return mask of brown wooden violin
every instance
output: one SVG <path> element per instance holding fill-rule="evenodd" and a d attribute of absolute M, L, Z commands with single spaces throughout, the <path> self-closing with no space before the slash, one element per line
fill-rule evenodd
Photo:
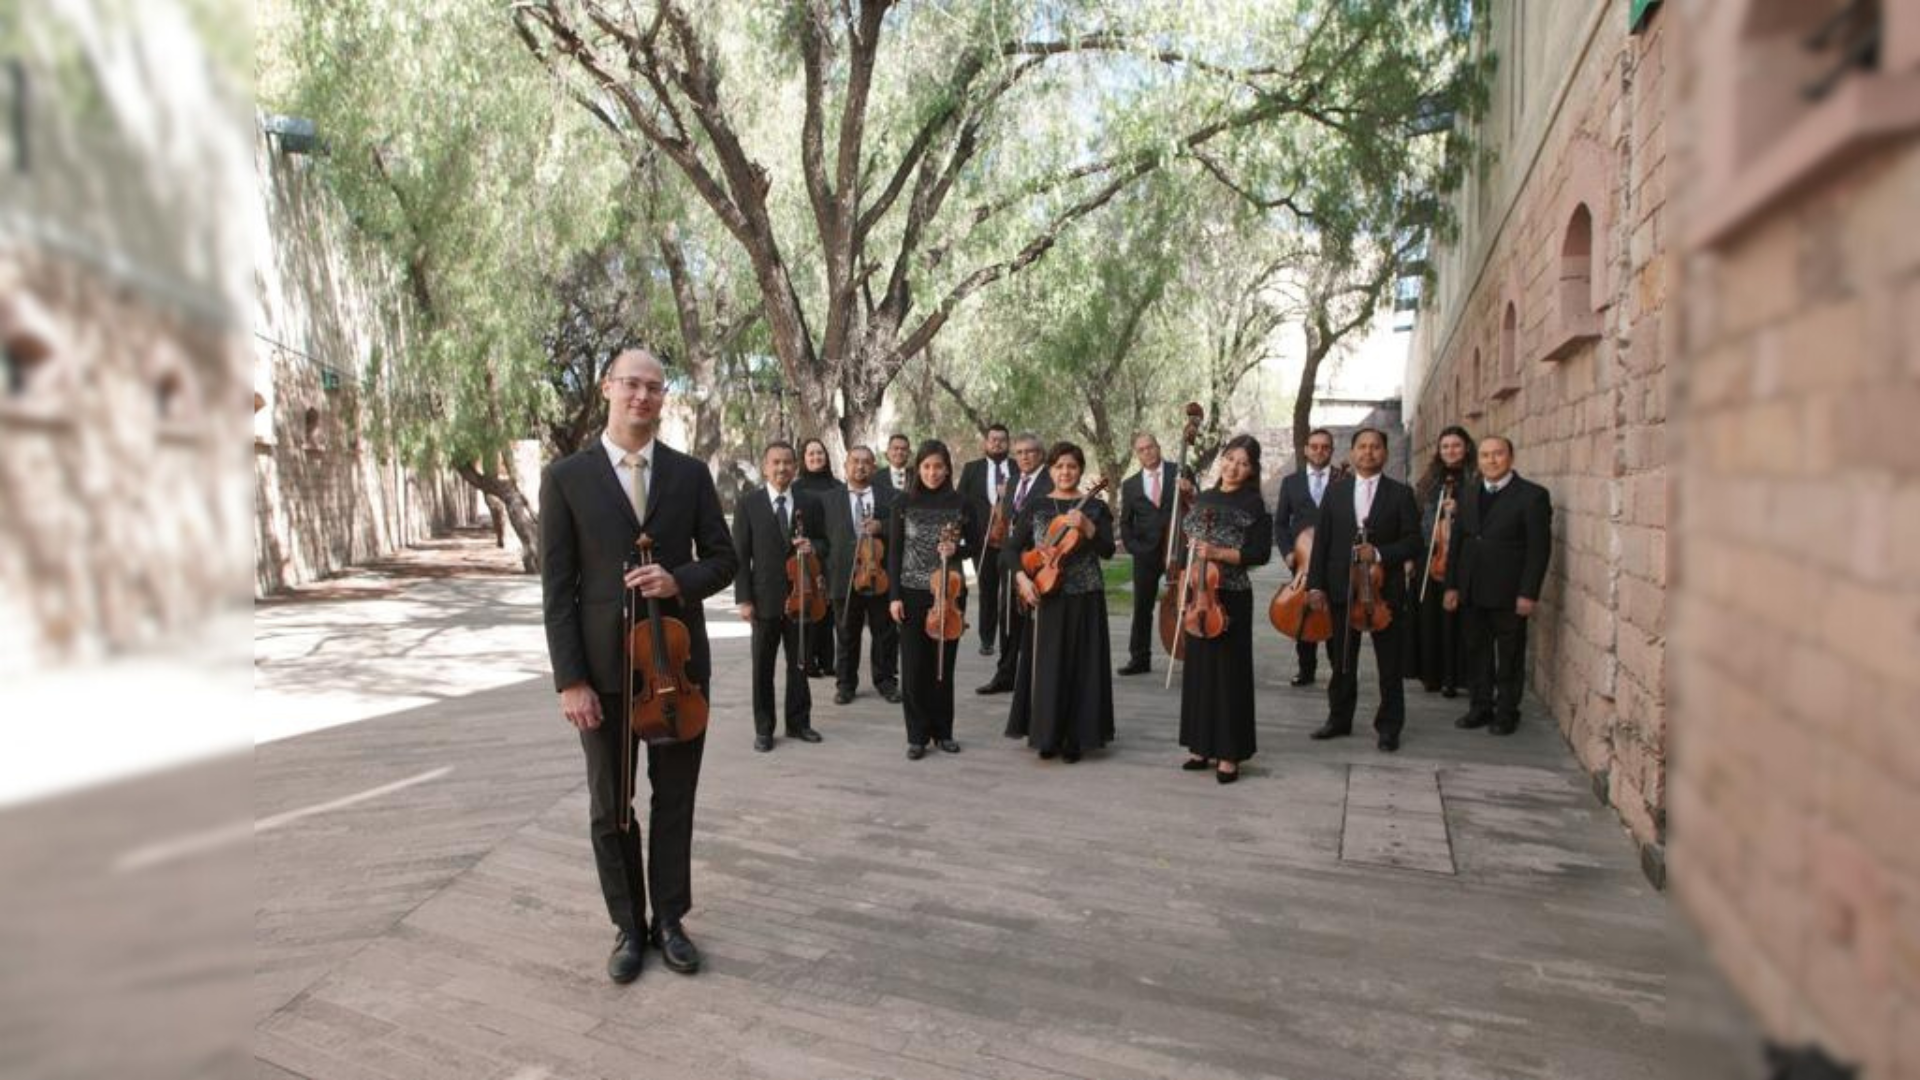
<path fill-rule="evenodd" d="M 1361 526 L 1354 545 L 1353 561 L 1350 569 L 1348 621 L 1351 628 L 1358 631 L 1378 632 L 1387 629 L 1392 621 L 1391 607 L 1384 598 L 1385 570 L 1377 555 L 1374 561 L 1362 563 L 1359 558 L 1360 549 L 1369 544 L 1366 528 Z"/>
<path fill-rule="evenodd" d="M 930 587 L 935 600 L 925 619 L 925 632 L 936 644 L 936 681 L 944 681 L 944 642 L 960 640 L 966 628 L 960 597 L 964 587 L 964 578 L 960 571 L 951 567 L 949 558 L 943 555 L 940 568 L 933 573 Z M 961 528 L 955 523 L 950 522 L 941 529 L 940 542 L 959 544 Z"/>
<path fill-rule="evenodd" d="M 628 722 L 627 739 L 637 737 L 648 745 L 666 745 L 689 741 L 703 735 L 708 726 L 709 704 L 698 683 L 688 675 L 692 637 L 681 619 L 663 615 L 658 597 L 645 597 L 644 618 L 636 623 L 635 590 L 628 589 L 625 606 L 626 646 L 625 714 Z M 622 830 L 631 829 L 634 775 L 632 754 L 622 754 L 624 791 L 621 822 Z M 628 568 L 653 565 L 653 540 L 644 532 L 635 541 L 636 557 L 629 561 Z"/>
<path fill-rule="evenodd" d="M 1450 477 L 1444 481 L 1440 504 L 1437 511 L 1427 559 L 1427 574 L 1421 585 L 1420 601 L 1425 603 L 1429 582 L 1445 582 L 1450 546 L 1450 532 L 1455 510 L 1455 498 L 1456 480 Z"/>
<path fill-rule="evenodd" d="M 885 568 L 886 542 L 880 537 L 870 508 L 864 507 L 855 550 L 853 572 L 849 586 L 851 592 L 867 596 L 886 594 L 890 589 L 890 579 Z"/>
<path fill-rule="evenodd" d="M 997 549 L 1003 546 L 1008 534 L 1010 525 L 1010 516 L 1006 510 L 1012 487 L 1013 479 L 1010 475 L 1003 483 L 993 506 L 988 525 L 985 541 L 987 547 Z"/>
<path fill-rule="evenodd" d="M 827 590 L 820 558 L 811 552 L 804 555 L 797 551 L 786 560 L 785 569 L 790 589 L 783 608 L 785 616 L 799 623 L 798 655 L 808 657 L 807 624 L 824 619 L 827 609 Z M 792 540 L 804 536 L 802 510 L 796 505 L 792 517 Z"/>
<path fill-rule="evenodd" d="M 1035 590 L 1043 597 L 1055 593 L 1061 586 L 1064 562 L 1086 539 L 1078 524 L 1085 519 L 1081 512 L 1087 503 L 1107 487 L 1106 478 L 1100 478 L 1094 482 L 1068 512 L 1056 516 L 1048 524 L 1043 538 L 1032 548 L 1022 553 L 1022 568 L 1034 584 Z"/>
<path fill-rule="evenodd" d="M 1196 402 L 1188 402 L 1184 409 L 1185 421 L 1172 495 L 1173 503 L 1169 513 L 1164 561 L 1166 570 L 1167 584 L 1160 599 L 1160 634 L 1163 646 L 1175 660 L 1181 656 L 1181 635 L 1174 629 L 1180 624 L 1176 612 L 1180 595 L 1180 575 L 1173 555 L 1176 537 L 1183 531 L 1183 521 L 1186 508 L 1181 505 L 1181 481 L 1187 477 L 1187 463 L 1189 452 L 1197 440 L 1200 427 L 1205 417 L 1205 410 Z M 1167 676 L 1167 686 L 1171 681 L 1171 669 Z"/>
<path fill-rule="evenodd" d="M 1182 576 L 1184 581 L 1182 627 L 1185 634 L 1204 639 L 1216 638 L 1225 632 L 1228 619 L 1219 597 L 1220 572 L 1217 563 L 1209 558 L 1196 558 L 1201 541 L 1197 539 L 1190 543 L 1188 566 Z M 1199 535 L 1210 535 L 1213 522 L 1213 510 L 1209 506 L 1199 509 Z"/>
<path fill-rule="evenodd" d="M 1294 541 L 1294 576 L 1281 586 L 1269 604 L 1269 620 L 1282 635 L 1297 641 L 1316 643 L 1330 640 L 1333 635 L 1331 615 L 1326 609 L 1314 611 L 1308 601 L 1308 581 L 1315 528 L 1308 527 L 1301 530 Z"/>

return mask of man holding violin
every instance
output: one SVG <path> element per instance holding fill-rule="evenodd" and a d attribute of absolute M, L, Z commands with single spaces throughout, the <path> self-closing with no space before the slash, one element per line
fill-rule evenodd
<path fill-rule="evenodd" d="M 987 521 L 994 507 L 1001 501 L 1003 485 L 1013 474 L 1013 463 L 1008 460 L 1010 435 L 1006 426 L 997 422 L 989 425 L 985 432 L 982 446 L 983 456 L 967 463 L 961 470 L 958 488 L 963 497 L 973 504 L 980 520 Z M 979 653 L 983 656 L 994 655 L 996 634 L 1000 628 L 1000 590 L 992 584 L 999 582 L 1004 571 L 999 558 L 998 540 L 985 544 L 975 558 L 976 578 L 979 588 Z"/>
<path fill-rule="evenodd" d="M 590 797 L 590 833 L 603 897 L 618 936 L 606 969 L 613 981 L 626 983 L 638 976 L 649 937 L 675 972 L 691 973 L 700 967 L 700 955 L 681 923 L 691 906 L 690 859 L 693 811 L 705 737 L 647 748 L 647 774 L 652 793 L 644 874 L 638 830 L 625 827 L 631 795 L 625 781 L 636 767 L 637 748 L 622 712 L 631 670 L 623 622 L 628 590 L 658 601 L 663 615 L 680 619 L 688 630 L 689 652 L 685 675 L 705 691 L 712 662 L 700 603 L 732 580 L 737 562 L 712 479 L 704 464 L 656 441 L 655 432 L 667 389 L 664 366 L 645 350 L 627 350 L 610 361 L 599 386 L 610 407 L 607 424 L 598 442 L 546 468 L 540 493 L 543 608 L 551 664 L 564 718 L 578 731 L 586 760 Z M 652 539 L 653 560 L 630 570 L 627 562 L 642 531 Z"/>
<path fill-rule="evenodd" d="M 979 695 L 1012 692 L 1025 646 L 1028 612 L 1014 594 L 1013 577 L 1018 565 L 999 566 L 994 580 L 980 582 L 980 591 L 995 590 L 1003 594 L 1005 602 L 999 605 L 1002 627 L 1000 652 L 993 677 L 974 691 Z M 1012 456 L 1017 470 L 1010 475 L 1006 497 L 998 505 L 998 515 L 1010 531 L 1012 522 L 1033 497 L 1049 494 L 1053 486 L 1049 471 L 1041 467 L 1045 449 L 1036 433 L 1023 432 L 1012 441 Z"/>
<path fill-rule="evenodd" d="M 885 524 L 899 495 L 872 482 L 877 464 L 870 448 L 858 445 L 847 452 L 845 484 L 836 489 L 825 523 L 829 552 L 827 573 L 837 637 L 835 704 L 849 704 L 857 692 L 862 628 L 870 629 L 872 640 L 871 675 L 874 686 L 890 704 L 901 701 L 897 682 L 898 632 L 888 610 L 890 589 L 886 571 Z"/>
<path fill-rule="evenodd" d="M 751 625 L 752 695 L 756 752 L 772 751 L 774 744 L 774 669 L 782 650 L 786 657 L 784 716 L 787 736 L 811 744 L 823 739 L 811 726 L 811 695 L 805 670 L 806 656 L 801 647 L 801 628 L 807 612 L 790 615 L 787 608 L 793 584 L 788 562 L 826 553 L 825 512 L 815 497 L 792 487 L 798 461 L 794 446 L 784 441 L 773 441 L 763 451 L 762 470 L 766 485 L 742 496 L 736 506 L 732 536 L 742 563 L 734 582 L 738 615 Z"/>
<path fill-rule="evenodd" d="M 1406 717 L 1399 632 L 1389 626 L 1392 612 L 1400 609 L 1406 586 L 1403 567 L 1423 550 L 1419 510 L 1411 486 L 1383 475 L 1388 439 L 1379 429 L 1362 428 L 1352 435 L 1350 453 L 1353 475 L 1329 484 L 1321 502 L 1308 580 L 1310 607 L 1329 611 L 1335 628 L 1331 646 L 1333 672 L 1328 691 L 1329 717 L 1311 736 L 1316 741 L 1351 735 L 1357 703 L 1357 665 L 1362 629 L 1372 638 L 1382 696 L 1374 724 L 1380 751 L 1396 752 Z"/>
<path fill-rule="evenodd" d="M 1133 612 L 1129 640 L 1129 660 L 1116 672 L 1124 677 L 1150 671 L 1155 607 L 1167 560 L 1167 531 L 1174 500 L 1171 494 L 1177 481 L 1175 464 L 1164 460 L 1158 439 L 1147 431 L 1134 436 L 1133 450 L 1141 469 L 1121 483 L 1119 530 L 1122 543 L 1132 558 Z"/>
<path fill-rule="evenodd" d="M 1455 522 L 1454 553 L 1449 562 L 1443 605 L 1448 612 L 1464 608 L 1471 677 L 1471 708 L 1455 725 L 1466 729 L 1489 726 L 1491 735 L 1509 735 L 1516 731 L 1525 670 L 1526 630 L 1544 584 L 1551 547 L 1551 500 L 1547 489 L 1513 472 L 1513 444 L 1501 435 L 1482 439 L 1478 447 L 1479 481 L 1464 485 Z"/>

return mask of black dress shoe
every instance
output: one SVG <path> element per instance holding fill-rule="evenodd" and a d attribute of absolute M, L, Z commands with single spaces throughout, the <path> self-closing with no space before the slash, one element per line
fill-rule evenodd
<path fill-rule="evenodd" d="M 993 644 L 989 642 L 982 642 L 979 647 L 979 655 L 984 656 L 992 656 L 995 652 L 995 648 Z"/>
<path fill-rule="evenodd" d="M 1453 723 L 1455 727 L 1461 729 L 1473 729 L 1488 726 L 1491 721 L 1490 717 L 1480 714 L 1469 712 L 1456 719 Z"/>
<path fill-rule="evenodd" d="M 754 742 L 754 750 L 757 752 L 767 752 L 773 749 L 774 741 L 771 735 L 757 735 Z"/>
<path fill-rule="evenodd" d="M 896 704 L 901 702 L 902 696 L 898 688 L 889 686 L 880 690 L 881 695 L 887 702 Z"/>
<path fill-rule="evenodd" d="M 654 943 L 660 950 L 669 969 L 682 974 L 690 974 L 699 970 L 702 960 L 700 952 L 685 932 L 680 922 L 664 923 L 654 931 Z"/>
<path fill-rule="evenodd" d="M 1384 752 L 1396 752 L 1399 747 L 1399 738 L 1397 734 L 1390 734 L 1382 733 L 1377 736 L 1377 748 Z"/>
<path fill-rule="evenodd" d="M 1310 738 L 1317 740 L 1327 740 L 1340 737 L 1346 737 L 1352 734 L 1351 726 L 1344 726 L 1328 721 L 1310 734 Z"/>
<path fill-rule="evenodd" d="M 1013 688 L 1012 680 L 1004 680 L 997 677 L 976 688 L 976 694 L 987 695 L 1010 692 Z"/>
<path fill-rule="evenodd" d="M 1295 687 L 1312 686 L 1316 680 L 1314 673 L 1302 673 L 1298 673 L 1289 680 L 1289 685 Z"/>
<path fill-rule="evenodd" d="M 1495 721 L 1488 725 L 1489 733 L 1496 736 L 1509 736 L 1517 732 L 1518 720 L 1507 720 L 1505 721 Z"/>
<path fill-rule="evenodd" d="M 1049 750 L 1042 750 L 1038 752 L 1038 757 L 1042 760 L 1051 760 L 1057 756 L 1055 751 Z"/>
<path fill-rule="evenodd" d="M 1081 760 L 1081 752 L 1076 748 L 1068 748 L 1061 752 L 1060 757 L 1064 762 L 1069 764 L 1076 763 Z"/>
<path fill-rule="evenodd" d="M 854 699 L 854 693 L 852 690 L 840 689 L 835 692 L 833 700 L 836 705 L 843 705 L 850 704 Z"/>
<path fill-rule="evenodd" d="M 1183 771 L 1201 771 L 1212 767 L 1213 763 L 1208 759 L 1204 758 L 1188 757 L 1180 766 Z"/>
<path fill-rule="evenodd" d="M 822 741 L 822 736 L 816 731 L 810 727 L 790 731 L 787 737 L 810 743 L 818 743 Z"/>
<path fill-rule="evenodd" d="M 1228 784 L 1236 782 L 1239 777 L 1239 771 L 1236 769 L 1232 771 L 1220 770 L 1216 769 L 1215 773 L 1216 781 L 1220 784 Z"/>
<path fill-rule="evenodd" d="M 1117 675 L 1128 676 L 1147 673 L 1151 670 L 1150 662 L 1145 660 L 1134 660 L 1117 669 Z"/>
<path fill-rule="evenodd" d="M 910 745 L 907 748 L 906 755 L 909 760 L 921 760 L 926 754 L 926 747 L 923 745 Z"/>
<path fill-rule="evenodd" d="M 620 931 L 607 963 L 607 972 L 612 981 L 621 984 L 630 983 L 638 977 L 642 970 L 645 944 L 645 939 Z"/>
<path fill-rule="evenodd" d="M 1457 687 L 1451 686 L 1443 686 L 1440 691 L 1442 697 L 1448 699 L 1456 699 L 1459 695 L 1459 691 Z"/>
<path fill-rule="evenodd" d="M 935 743 L 941 751 L 948 753 L 957 753 L 961 751 L 961 746 L 954 740 L 949 738 L 947 739 L 938 739 Z"/>

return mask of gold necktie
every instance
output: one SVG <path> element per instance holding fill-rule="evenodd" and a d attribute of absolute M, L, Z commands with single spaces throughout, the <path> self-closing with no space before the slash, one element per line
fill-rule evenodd
<path fill-rule="evenodd" d="M 645 455 L 634 453 L 628 453 L 621 462 L 632 469 L 632 481 L 629 492 L 636 518 L 644 521 L 647 498 L 647 488 L 646 475 L 647 459 Z"/>

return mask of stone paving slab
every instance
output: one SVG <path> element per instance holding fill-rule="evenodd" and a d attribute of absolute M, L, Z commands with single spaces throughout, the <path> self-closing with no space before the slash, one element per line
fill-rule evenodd
<path fill-rule="evenodd" d="M 692 979 L 666 972 L 655 954 L 636 985 L 613 987 L 601 971 L 611 936 L 594 882 L 578 747 L 542 677 L 259 747 L 255 813 L 274 815 L 450 764 L 446 778 L 287 825 L 258 842 L 256 1053 L 264 1077 L 851 1077 L 976 1078 L 1290 1077 L 1308 1080 L 1679 1077 L 1663 1026 L 1672 913 L 1638 871 L 1634 849 L 1537 710 L 1506 740 L 1450 727 L 1459 704 L 1412 690 L 1402 752 L 1389 758 L 1362 737 L 1319 744 L 1305 738 L 1324 716 L 1324 688 L 1289 689 L 1290 645 L 1260 632 L 1260 753 L 1231 787 L 1177 769 L 1176 699 L 1155 676 L 1115 680 L 1119 741 L 1079 763 L 1045 762 L 1001 734 L 1007 699 L 971 695 L 987 668 L 968 640 L 958 667 L 960 753 L 907 762 L 900 712 L 870 694 L 837 708 L 826 680 L 814 683 L 819 746 L 781 740 L 772 755 L 751 753 L 744 639 L 716 641 L 715 719 L 701 784 L 690 928 L 707 954 L 707 970 Z M 1342 860 L 1357 810 L 1438 825 L 1455 874 Z M 538 635 L 538 609 L 505 605 L 466 616 Z M 1427 784 L 1430 801 L 1383 780 Z M 356 633 L 352 612 L 339 611 L 339 637 Z"/>

